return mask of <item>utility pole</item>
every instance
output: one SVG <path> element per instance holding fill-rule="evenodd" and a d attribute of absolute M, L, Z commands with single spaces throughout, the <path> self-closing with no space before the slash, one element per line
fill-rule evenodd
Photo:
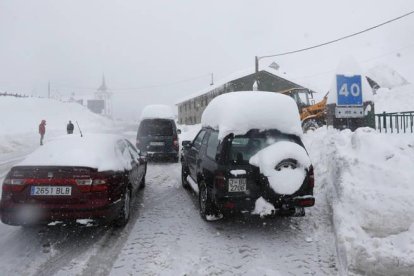
<path fill-rule="evenodd" d="M 211 83 L 210 84 L 211 86 L 214 85 L 214 75 L 215 74 L 211 73 Z"/>
<path fill-rule="evenodd" d="M 51 95 L 50 94 L 50 80 L 48 83 L 48 97 L 49 99 Z"/>
<path fill-rule="evenodd" d="M 255 73 L 258 74 L 259 70 L 259 57 L 257 56 L 255 56 Z"/>

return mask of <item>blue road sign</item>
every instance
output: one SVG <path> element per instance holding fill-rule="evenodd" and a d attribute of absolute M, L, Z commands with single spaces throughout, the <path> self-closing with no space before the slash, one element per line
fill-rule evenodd
<path fill-rule="evenodd" d="M 359 106 L 363 105 L 362 94 L 361 76 L 357 75 L 349 77 L 342 75 L 336 75 L 337 87 L 337 105 Z"/>

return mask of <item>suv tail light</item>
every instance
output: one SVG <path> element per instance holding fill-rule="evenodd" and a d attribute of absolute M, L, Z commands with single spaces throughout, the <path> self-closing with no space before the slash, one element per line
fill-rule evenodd
<path fill-rule="evenodd" d="M 310 188 L 314 188 L 314 171 L 313 166 L 310 166 L 309 173 L 309 180 L 308 184 Z"/>
<path fill-rule="evenodd" d="M 173 145 L 174 149 L 178 151 L 179 149 L 179 145 L 178 138 L 179 137 L 175 136 L 173 138 Z"/>
<path fill-rule="evenodd" d="M 220 173 L 217 173 L 214 179 L 214 184 L 216 188 L 220 189 L 224 189 L 226 185 L 226 180 L 224 174 L 222 172 L 218 172 Z"/>

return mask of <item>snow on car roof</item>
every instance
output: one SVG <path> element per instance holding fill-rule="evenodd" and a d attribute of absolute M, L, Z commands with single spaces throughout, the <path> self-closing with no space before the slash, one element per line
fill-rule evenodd
<path fill-rule="evenodd" d="M 144 108 L 141 113 L 141 120 L 146 119 L 174 119 L 174 115 L 173 111 L 171 107 L 167 105 L 163 105 L 159 104 L 160 105 L 149 105 Z"/>
<path fill-rule="evenodd" d="M 213 99 L 206 108 L 201 119 L 202 126 L 210 127 L 219 130 L 219 139 L 223 138 L 229 134 L 242 135 L 253 129 L 265 130 L 268 129 L 277 129 L 282 132 L 299 136 L 303 134 L 297 105 L 291 97 L 279 93 L 271 92 L 265 92 L 245 91 L 243 92 L 234 92 L 221 95 Z"/>
<path fill-rule="evenodd" d="M 127 169 L 131 167 L 130 160 L 127 155 L 123 155 L 119 150 L 116 150 L 116 144 L 122 137 L 116 135 L 104 134 L 88 134 L 83 137 L 75 135 L 60 136 L 50 140 L 46 141 L 46 143 L 30 154 L 21 162 L 16 166 L 74 166 L 95 168 L 99 171 L 107 171 L 111 170 L 116 171 Z"/>

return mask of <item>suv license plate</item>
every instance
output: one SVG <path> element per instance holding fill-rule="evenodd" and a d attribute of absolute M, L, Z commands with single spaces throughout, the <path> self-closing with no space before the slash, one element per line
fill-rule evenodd
<path fill-rule="evenodd" d="M 32 185 L 30 194 L 33 196 L 70 196 L 72 187 L 70 186 L 33 186 Z"/>
<path fill-rule="evenodd" d="M 164 146 L 164 142 L 150 142 L 150 145 L 153 146 Z"/>
<path fill-rule="evenodd" d="M 231 192 L 245 192 L 246 190 L 246 184 L 247 182 L 245 178 L 230 178 L 229 180 L 228 191 Z"/>

